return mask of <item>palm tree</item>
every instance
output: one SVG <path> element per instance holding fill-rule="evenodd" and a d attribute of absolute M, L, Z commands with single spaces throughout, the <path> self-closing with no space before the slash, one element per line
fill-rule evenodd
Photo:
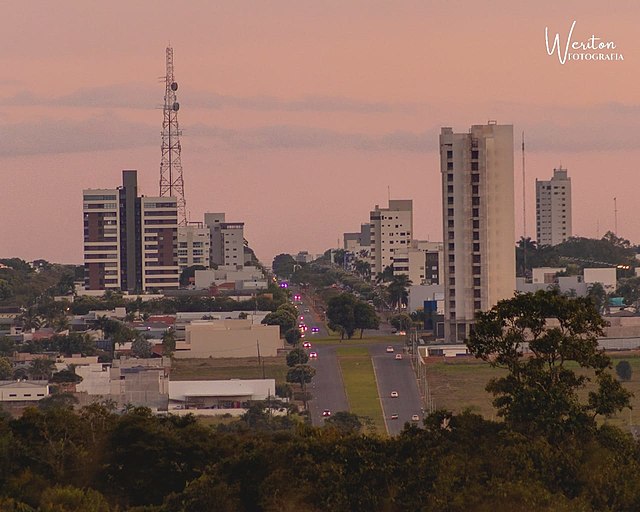
<path fill-rule="evenodd" d="M 23 310 L 23 311 L 19 318 L 21 324 L 24 331 L 29 331 L 33 329 L 39 329 L 42 324 L 42 319 L 39 315 L 35 306 L 31 306 Z"/>
<path fill-rule="evenodd" d="M 408 306 L 408 288 L 412 283 L 408 275 L 403 274 L 401 275 L 394 276 L 391 282 L 387 288 L 392 305 L 396 307 L 399 311 L 402 306 Z"/>

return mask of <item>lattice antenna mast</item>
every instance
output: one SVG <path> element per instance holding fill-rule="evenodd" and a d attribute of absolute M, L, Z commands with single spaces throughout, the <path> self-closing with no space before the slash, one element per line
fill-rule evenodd
<path fill-rule="evenodd" d="M 184 188 L 183 171 L 181 161 L 181 149 L 180 138 L 181 132 L 179 128 L 177 115 L 179 108 L 176 93 L 178 85 L 174 78 L 173 55 L 173 50 L 170 46 L 166 50 L 166 62 L 165 91 L 163 111 L 162 144 L 161 148 L 162 152 L 160 171 L 160 197 L 177 197 L 178 224 L 185 227 L 187 223 L 186 212 L 186 202 L 184 194 Z"/>

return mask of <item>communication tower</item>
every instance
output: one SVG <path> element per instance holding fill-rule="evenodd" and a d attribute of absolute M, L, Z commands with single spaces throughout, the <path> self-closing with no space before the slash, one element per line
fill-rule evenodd
<path fill-rule="evenodd" d="M 180 138 L 181 132 L 179 128 L 177 115 L 179 108 L 176 93 L 179 84 L 174 80 L 173 51 L 172 47 L 166 47 L 166 64 L 165 91 L 163 111 L 162 143 L 161 147 L 162 153 L 160 169 L 160 197 L 177 197 L 178 222 L 179 226 L 187 226 L 186 209 L 186 203 L 184 191 L 183 171 L 181 161 L 181 149 Z"/>

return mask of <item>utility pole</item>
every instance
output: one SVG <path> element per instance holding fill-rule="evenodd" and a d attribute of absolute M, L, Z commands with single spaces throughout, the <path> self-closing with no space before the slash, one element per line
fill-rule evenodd
<path fill-rule="evenodd" d="M 613 198 L 614 204 L 614 232 L 617 237 L 618 235 L 618 227 L 617 216 L 618 212 L 617 207 L 617 198 L 615 197 Z"/>
<path fill-rule="evenodd" d="M 522 133 L 522 196 L 523 218 L 523 274 L 526 281 L 527 273 L 527 237 L 526 214 L 526 184 L 525 161 L 525 145 L 524 130 Z"/>

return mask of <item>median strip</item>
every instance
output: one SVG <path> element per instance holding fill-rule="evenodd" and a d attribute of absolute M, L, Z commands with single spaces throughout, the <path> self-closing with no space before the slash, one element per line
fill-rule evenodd
<path fill-rule="evenodd" d="M 372 360 L 367 347 L 357 346 L 339 347 L 336 352 L 342 375 L 347 398 L 351 412 L 361 417 L 370 419 L 372 427 L 376 433 L 383 435 L 387 432 L 383 416 Z"/>

